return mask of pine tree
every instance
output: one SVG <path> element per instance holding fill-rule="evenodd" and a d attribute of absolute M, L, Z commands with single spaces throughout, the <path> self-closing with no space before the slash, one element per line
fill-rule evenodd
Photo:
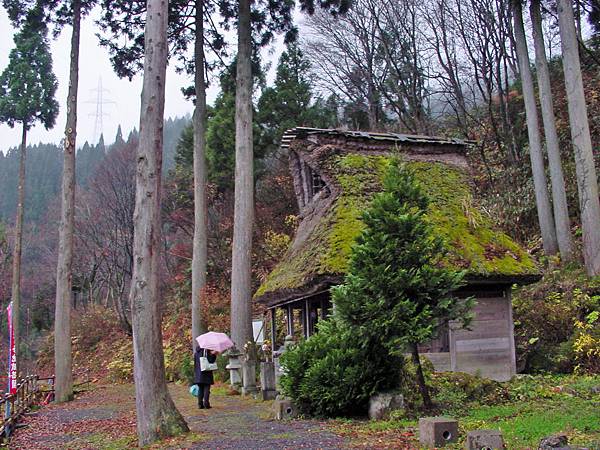
<path fill-rule="evenodd" d="M 277 68 L 274 85 L 264 90 L 258 102 L 256 118 L 260 133 L 258 146 L 263 154 L 269 154 L 279 147 L 280 140 L 285 131 L 296 126 L 307 126 L 321 128 L 326 128 L 336 125 L 331 112 L 320 98 L 313 98 L 310 76 L 310 64 L 297 43 L 293 42 L 288 44 L 286 50 L 281 56 Z"/>
<path fill-rule="evenodd" d="M 27 132 L 38 120 L 48 129 L 53 127 L 58 113 L 58 104 L 54 98 L 57 87 L 57 81 L 52 70 L 52 61 L 47 40 L 47 29 L 45 25 L 42 11 L 37 7 L 28 12 L 21 31 L 14 36 L 15 47 L 10 53 L 8 66 L 0 76 L 0 122 L 5 122 L 11 127 L 18 123 L 22 125 L 22 137 L 19 167 L 19 176 L 18 199 L 15 226 L 15 241 L 13 257 L 12 289 L 14 338 L 18 362 L 19 350 L 19 318 L 21 275 L 21 254 L 24 200 L 25 168 Z"/>
<path fill-rule="evenodd" d="M 362 217 L 365 227 L 352 252 L 349 272 L 346 277 L 344 284 L 332 289 L 335 314 L 341 322 L 352 328 L 366 342 L 379 341 L 381 348 L 392 354 L 411 350 L 417 370 L 418 380 L 425 407 L 430 409 L 431 401 L 421 367 L 417 345 L 433 338 L 439 326 L 450 320 L 463 320 L 466 324 L 472 304 L 470 300 L 463 301 L 452 296 L 452 292 L 461 286 L 464 273 L 444 267 L 440 264 L 447 251 L 443 239 L 436 235 L 426 216 L 429 201 L 410 171 L 394 160 L 384 181 L 384 191 L 376 196 Z"/>

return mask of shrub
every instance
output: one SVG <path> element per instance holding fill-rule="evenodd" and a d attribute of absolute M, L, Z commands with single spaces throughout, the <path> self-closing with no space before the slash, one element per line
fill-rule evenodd
<path fill-rule="evenodd" d="M 113 382 L 129 382 L 133 381 L 133 348 L 131 340 L 126 340 L 120 347 L 116 348 L 111 360 L 107 365 L 109 379 Z"/>
<path fill-rule="evenodd" d="M 576 363 L 575 370 L 576 373 L 584 373 L 595 374 L 600 373 L 600 317 L 599 310 L 597 309 L 587 315 L 584 321 L 575 321 L 576 332 L 574 337 L 573 348 Z"/>
<path fill-rule="evenodd" d="M 294 399 L 302 413 L 320 416 L 328 416 L 351 415 L 364 412 L 371 396 L 377 392 L 393 389 L 399 385 L 403 362 L 403 356 L 388 356 L 387 351 L 379 350 L 377 343 L 361 341 L 350 329 L 341 327 L 335 320 L 328 320 L 320 323 L 318 333 L 301 342 L 284 353 L 280 359 L 286 371 L 281 381 L 283 392 Z"/>
<path fill-rule="evenodd" d="M 582 360 L 577 348 L 575 342 L 580 336 L 583 340 L 588 333 L 584 330 L 588 315 L 600 309 L 600 287 L 597 279 L 589 279 L 581 267 L 567 267 L 560 269 L 549 269 L 541 282 L 515 291 L 513 301 L 518 372 L 531 373 L 542 372 L 571 373 Z M 588 331 L 594 330 L 594 325 Z"/>
<path fill-rule="evenodd" d="M 445 372 L 432 374 L 432 389 L 434 393 L 434 401 L 437 407 L 454 413 L 458 413 L 470 407 L 470 404 L 497 404 L 509 400 L 510 396 L 506 386 L 496 381 L 478 376 L 460 372 Z"/>

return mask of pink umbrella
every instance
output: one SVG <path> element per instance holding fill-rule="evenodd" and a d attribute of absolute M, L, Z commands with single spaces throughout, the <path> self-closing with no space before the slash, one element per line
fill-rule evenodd
<path fill-rule="evenodd" d="M 231 340 L 225 333 L 216 332 L 212 332 L 205 333 L 197 337 L 196 340 L 199 346 L 204 349 L 213 350 L 218 352 L 222 352 L 234 346 L 234 344 Z"/>

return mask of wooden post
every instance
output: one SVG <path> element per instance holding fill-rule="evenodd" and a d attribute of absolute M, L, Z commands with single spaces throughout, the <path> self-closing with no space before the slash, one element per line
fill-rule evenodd
<path fill-rule="evenodd" d="M 310 319 L 309 302 L 308 298 L 306 298 L 304 304 L 304 315 L 303 326 L 304 336 L 306 340 L 310 335 Z"/>
<path fill-rule="evenodd" d="M 275 307 L 270 310 L 271 314 L 271 338 L 272 355 L 273 355 L 276 349 L 276 342 L 275 344 L 276 338 L 276 307 Z"/>
<path fill-rule="evenodd" d="M 293 336 L 294 332 L 294 328 L 293 319 L 294 319 L 293 314 L 293 310 L 291 304 L 287 304 L 287 333 L 289 336 Z"/>

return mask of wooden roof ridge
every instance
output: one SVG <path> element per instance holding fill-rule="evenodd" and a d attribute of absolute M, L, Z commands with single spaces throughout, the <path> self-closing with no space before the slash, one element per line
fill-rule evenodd
<path fill-rule="evenodd" d="M 305 138 L 311 135 L 323 135 L 331 137 L 337 137 L 383 141 L 387 141 L 410 144 L 432 144 L 466 146 L 475 144 L 477 141 L 463 139 L 420 135 L 406 134 L 386 132 L 371 132 L 351 130 L 335 129 L 327 129 L 308 127 L 294 127 L 285 132 L 281 140 L 281 148 L 288 148 L 291 142 L 298 138 Z"/>

